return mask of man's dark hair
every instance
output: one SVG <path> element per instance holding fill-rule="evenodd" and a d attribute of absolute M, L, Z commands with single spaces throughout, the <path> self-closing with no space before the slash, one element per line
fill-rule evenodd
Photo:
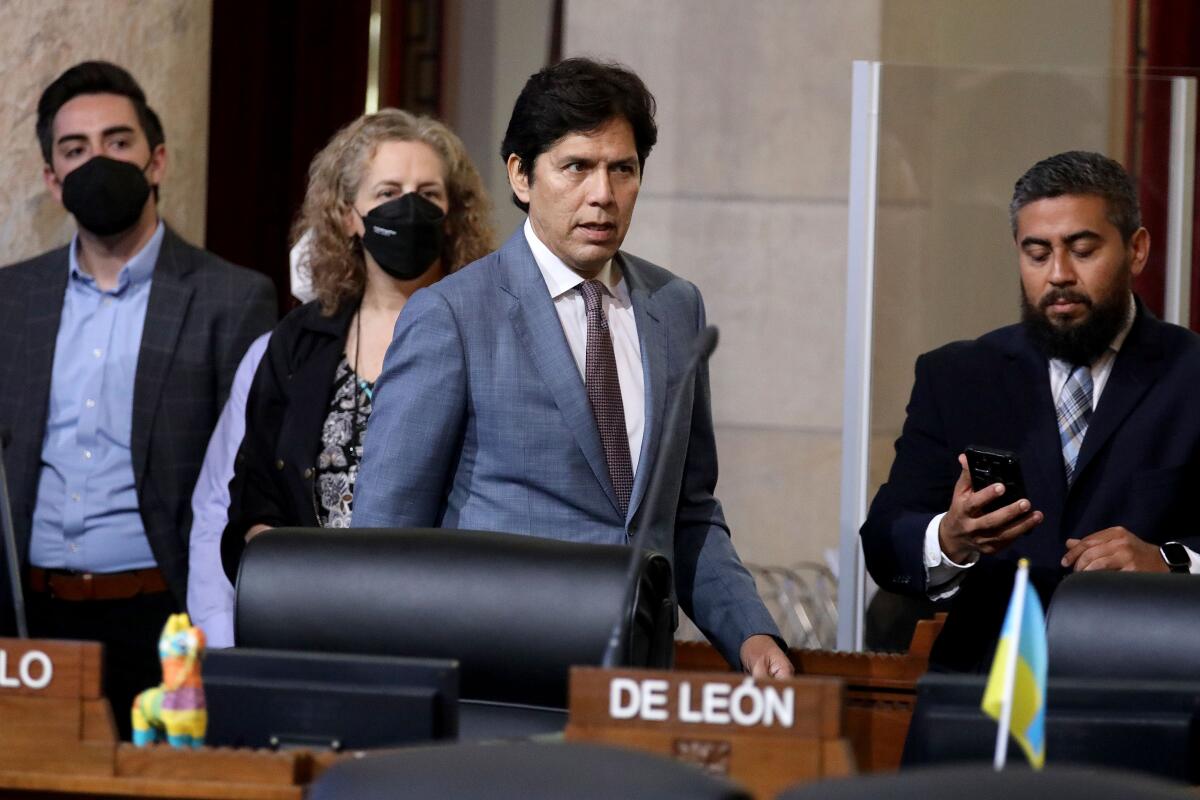
<path fill-rule="evenodd" d="M 544 68 L 529 78 L 516 101 L 501 147 L 501 159 L 506 162 L 513 153 L 520 159 L 519 171 L 533 184 L 535 159 L 568 134 L 593 132 L 614 118 L 621 117 L 627 120 L 632 128 L 639 161 L 639 172 L 643 172 L 646 158 L 657 141 L 656 104 L 653 96 L 639 77 L 627 68 L 615 63 L 603 63 L 584 58 L 572 58 Z M 513 202 L 526 213 L 530 208 L 513 194 Z"/>
<path fill-rule="evenodd" d="M 1017 230 L 1017 214 L 1025 206 L 1035 201 L 1067 195 L 1093 195 L 1102 197 L 1106 202 L 1108 220 L 1117 228 L 1126 244 L 1141 225 L 1140 208 L 1136 188 L 1131 178 L 1121 164 L 1099 153 L 1083 151 L 1069 151 L 1052 156 L 1036 163 L 1016 182 L 1009 210 L 1011 227 L 1015 238 Z"/>
<path fill-rule="evenodd" d="M 166 140 L 158 115 L 147 105 L 144 92 L 137 82 L 126 70 L 112 63 L 103 61 L 87 61 L 69 68 L 46 88 L 39 99 L 37 110 L 36 131 L 46 164 L 52 164 L 53 132 L 54 118 L 63 105 L 78 96 L 88 94 L 111 94 L 127 97 L 133 104 L 140 124 L 146 136 L 151 152 Z"/>

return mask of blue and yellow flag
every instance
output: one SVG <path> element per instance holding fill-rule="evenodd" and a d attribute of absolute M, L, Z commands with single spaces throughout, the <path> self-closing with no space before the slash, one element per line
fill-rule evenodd
<path fill-rule="evenodd" d="M 1001 769 L 1009 731 L 1021 746 L 1034 769 L 1042 769 L 1045 759 L 1045 711 L 1047 676 L 1047 649 L 1044 614 L 1038 595 L 1028 581 L 1028 560 L 1021 559 L 1011 598 L 982 702 L 983 711 L 999 722 L 1002 741 L 998 738 L 996 767 Z"/>

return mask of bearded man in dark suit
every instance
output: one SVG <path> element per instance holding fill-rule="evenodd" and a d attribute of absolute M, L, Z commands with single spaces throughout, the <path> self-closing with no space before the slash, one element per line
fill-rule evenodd
<path fill-rule="evenodd" d="M 1031 560 L 1031 579 L 1046 601 L 1058 582 L 1073 570 L 1197 571 L 1189 497 L 1200 471 L 1200 412 L 1193 395 L 1200 382 L 1200 339 L 1188 330 L 1156 320 L 1132 291 L 1133 278 L 1145 268 L 1150 245 L 1132 181 L 1121 165 L 1097 153 L 1067 152 L 1038 162 L 1017 182 L 1009 209 L 1022 286 L 1022 322 L 987 334 L 974 341 L 953 343 L 919 357 L 907 416 L 888 481 L 880 488 L 860 533 L 870 574 L 884 589 L 949 601 L 951 613 L 933 654 L 935 663 L 960 670 L 982 667 L 997 639 L 1018 557 Z M 1027 496 L 1005 498 L 998 482 L 974 491 L 963 450 L 972 445 L 1009 450 L 1019 455 Z"/>

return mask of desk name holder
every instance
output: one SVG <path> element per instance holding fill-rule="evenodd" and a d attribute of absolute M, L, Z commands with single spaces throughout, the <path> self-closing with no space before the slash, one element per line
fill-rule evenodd
<path fill-rule="evenodd" d="M 297 750 L 284 752 L 222 748 L 173 748 L 162 744 L 140 748 L 118 742 L 110 704 L 102 692 L 102 644 L 94 642 L 0 638 L 0 796 L 80 795 L 89 797 L 122 796 L 224 800 L 300 800 L 306 784 L 341 756 Z"/>
<path fill-rule="evenodd" d="M 101 690 L 101 647 L 98 643 L 0 638 L 0 770 L 29 770 L 33 764 L 41 771 L 72 775 L 112 775 L 117 739 L 109 705 Z"/>
<path fill-rule="evenodd" d="M 46 688 L 53 678 L 53 664 L 49 656 L 41 650 L 30 649 L 20 656 L 13 674 L 9 674 L 8 652 L 0 648 L 0 689 L 19 688 L 23 687 L 34 691 Z"/>
<path fill-rule="evenodd" d="M 843 686 L 839 679 L 802 677 L 785 680 L 758 680 L 732 673 L 675 672 L 632 669 L 609 670 L 577 666 L 571 670 L 569 717 L 566 739 L 634 747 L 695 764 L 709 772 L 729 777 L 751 790 L 757 798 L 773 798 L 780 790 L 803 781 L 853 774 L 854 761 L 844 729 Z"/>

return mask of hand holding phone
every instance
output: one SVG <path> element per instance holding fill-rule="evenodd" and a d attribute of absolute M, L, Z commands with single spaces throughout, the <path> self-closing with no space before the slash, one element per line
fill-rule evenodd
<path fill-rule="evenodd" d="M 939 540 L 943 553 L 953 561 L 960 564 L 968 563 L 980 554 L 992 555 L 1003 550 L 1042 521 L 1044 514 L 1033 509 L 1026 495 L 1018 457 L 1014 453 L 987 447 L 971 446 L 960 457 L 961 473 L 952 493 L 951 505 L 939 524 Z"/>
<path fill-rule="evenodd" d="M 1027 497 L 1021 469 L 1019 456 L 1015 453 L 1007 450 L 971 445 L 965 451 L 973 492 L 980 492 L 997 483 L 1004 485 L 1004 493 L 984 506 L 985 513 L 989 513 Z"/>

